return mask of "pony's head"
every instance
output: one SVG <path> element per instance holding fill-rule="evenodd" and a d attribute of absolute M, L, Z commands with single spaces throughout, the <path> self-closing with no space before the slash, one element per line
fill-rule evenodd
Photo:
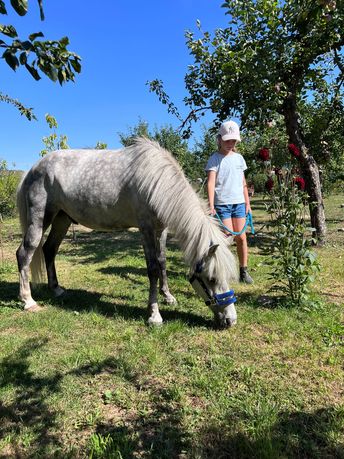
<path fill-rule="evenodd" d="M 227 275 L 228 271 L 225 266 L 221 266 L 221 262 L 224 258 L 221 252 L 222 247 L 218 244 L 212 244 L 193 268 L 190 278 L 190 282 L 194 289 L 203 299 L 213 312 L 216 324 L 222 328 L 227 328 L 235 324 L 237 320 L 236 310 L 234 304 L 236 301 L 233 290 L 229 290 L 229 280 Z"/>

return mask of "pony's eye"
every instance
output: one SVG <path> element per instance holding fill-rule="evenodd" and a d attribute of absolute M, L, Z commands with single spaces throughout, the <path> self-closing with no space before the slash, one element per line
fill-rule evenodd
<path fill-rule="evenodd" d="M 216 283 L 215 278 L 211 278 L 209 281 L 212 283 L 215 283 L 215 281 Z"/>

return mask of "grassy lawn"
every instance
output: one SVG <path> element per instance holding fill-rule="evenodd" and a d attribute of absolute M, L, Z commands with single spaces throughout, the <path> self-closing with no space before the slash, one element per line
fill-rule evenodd
<path fill-rule="evenodd" d="M 344 248 L 344 214 L 344 195 L 326 198 L 329 236 L 327 246 L 317 250 L 322 269 L 314 288 L 319 300 L 310 311 L 287 308 L 272 309 L 257 300 L 269 290 L 268 269 L 263 249 L 269 247 L 271 240 L 264 225 L 267 219 L 261 197 L 254 197 L 253 204 L 257 235 L 250 238 L 252 273 L 256 283 L 251 286 L 235 285 L 238 298 L 238 326 L 224 331 L 213 330 L 211 312 L 195 295 L 186 277 L 187 272 L 181 254 L 173 244 L 169 244 L 168 263 L 171 291 L 177 298 L 178 305 L 161 307 L 165 325 L 151 329 L 145 325 L 148 284 L 139 233 L 133 231 L 108 233 L 76 231 L 76 241 L 70 232 L 58 252 L 57 267 L 60 283 L 69 293 L 60 301 L 51 298 L 46 286 L 36 290 L 33 295 L 45 309 L 37 314 L 24 313 L 17 302 L 18 279 L 14 253 L 20 241 L 19 227 L 15 219 L 3 221 L 1 230 L 0 273 L 0 457 L 39 458 L 243 458 L 344 458 L 343 356 Z"/>

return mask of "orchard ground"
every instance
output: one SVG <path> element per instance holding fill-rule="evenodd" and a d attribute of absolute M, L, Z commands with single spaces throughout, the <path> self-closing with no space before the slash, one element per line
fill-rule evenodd
<path fill-rule="evenodd" d="M 267 219 L 262 198 L 255 195 L 252 204 L 257 235 L 249 236 L 251 272 L 256 282 L 251 286 L 235 285 L 238 301 L 238 325 L 230 330 L 218 331 L 213 328 L 211 312 L 195 294 L 187 280 L 182 255 L 171 240 L 168 249 L 168 268 L 171 292 L 177 297 L 178 305 L 161 307 L 164 326 L 150 329 L 145 323 L 148 282 L 139 232 L 135 231 L 100 233 L 76 227 L 68 233 L 57 257 L 57 268 L 60 284 L 68 290 L 68 295 L 61 301 L 52 299 L 45 285 L 35 291 L 34 296 L 45 309 L 37 314 L 24 313 L 17 301 L 18 281 L 15 252 L 20 240 L 19 224 L 16 219 L 8 219 L 1 223 L 0 273 L 0 457 L 185 458 L 262 458 L 291 457 L 316 458 L 344 457 L 343 357 L 344 247 L 344 195 L 331 195 L 325 201 L 328 227 L 328 245 L 316 250 L 322 269 L 314 286 L 315 304 L 305 311 L 287 307 L 273 308 L 269 301 L 261 301 L 271 288 L 264 249 L 271 247 L 272 241 L 266 226 Z"/>

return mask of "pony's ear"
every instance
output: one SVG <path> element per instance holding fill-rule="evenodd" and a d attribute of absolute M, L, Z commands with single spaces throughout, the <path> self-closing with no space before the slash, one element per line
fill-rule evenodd
<path fill-rule="evenodd" d="M 212 244 L 209 248 L 207 255 L 207 256 L 211 256 L 210 257 L 214 255 L 216 251 L 219 246 L 219 244 Z"/>

